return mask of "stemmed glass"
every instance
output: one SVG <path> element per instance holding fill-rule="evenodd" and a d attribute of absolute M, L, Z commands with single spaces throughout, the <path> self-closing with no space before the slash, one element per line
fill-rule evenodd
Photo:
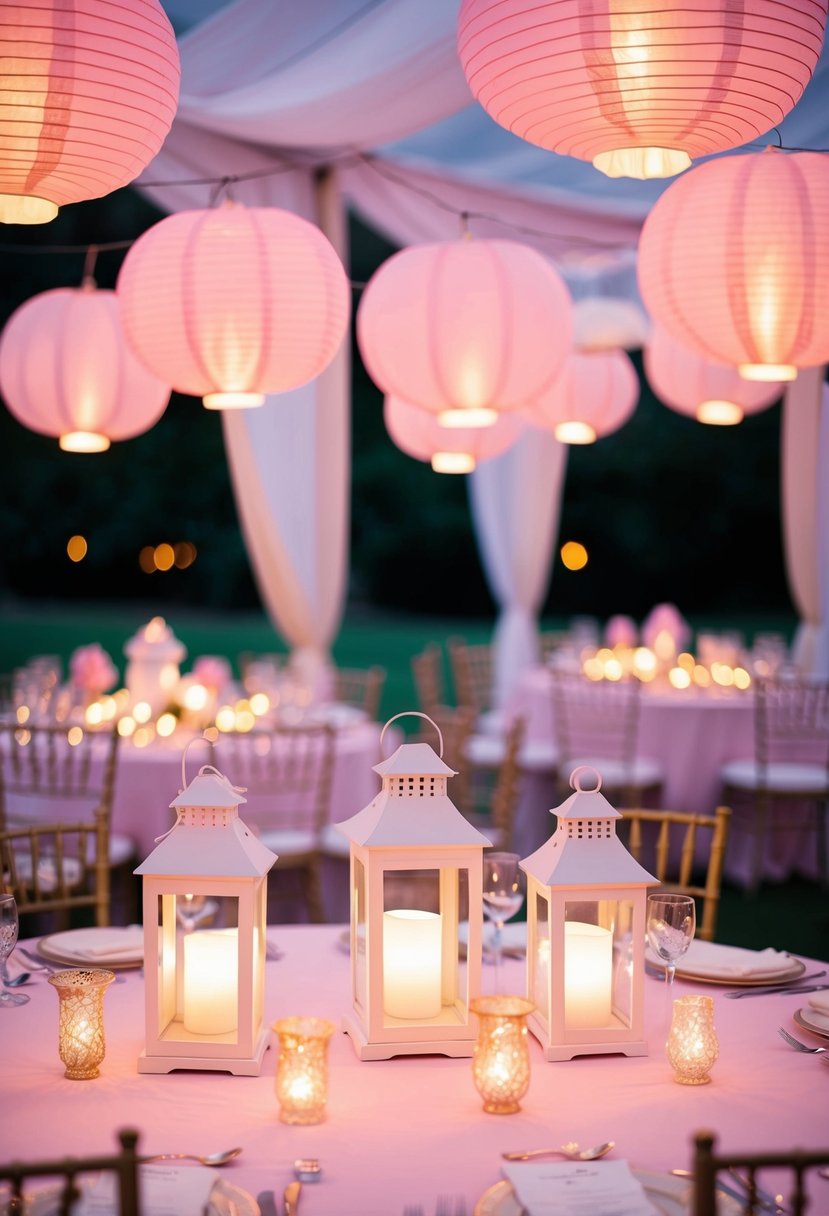
<path fill-rule="evenodd" d="M 520 857 L 517 853 L 499 852 L 486 852 L 483 861 L 483 910 L 486 917 L 495 924 L 491 943 L 495 968 L 495 985 L 498 990 L 504 924 L 518 912 L 524 900 L 523 873 L 519 867 Z"/>
<path fill-rule="evenodd" d="M 19 1006 L 29 1001 L 29 995 L 10 991 L 5 987 L 8 980 L 7 961 L 14 949 L 18 938 L 19 926 L 17 905 L 13 894 L 0 895 L 0 977 L 3 983 L 3 989 L 0 995 L 0 1007 Z"/>
<path fill-rule="evenodd" d="M 677 962 L 687 951 L 695 934 L 695 903 L 692 897 L 682 895 L 657 893 L 648 896 L 646 926 L 649 943 L 656 954 L 666 965 L 666 984 L 669 997 L 674 979 Z"/>

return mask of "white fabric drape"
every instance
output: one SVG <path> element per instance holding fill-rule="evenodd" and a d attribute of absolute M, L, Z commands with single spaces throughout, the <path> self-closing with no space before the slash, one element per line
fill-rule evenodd
<path fill-rule="evenodd" d="M 524 670 L 538 661 L 537 619 L 548 585 L 553 548 L 557 534 L 568 448 L 556 441 L 551 434 L 530 428 L 505 453 L 478 466 L 469 479 L 470 498 L 481 557 L 489 585 L 500 611 L 494 635 L 493 709 L 503 707 Z"/>
<path fill-rule="evenodd" d="M 782 464 L 781 490 L 785 556 L 790 591 L 801 618 L 794 644 L 793 658 L 800 668 L 821 679 L 829 679 L 829 480 L 829 387 L 824 382 L 824 367 L 802 370 L 785 394 L 783 413 Z"/>

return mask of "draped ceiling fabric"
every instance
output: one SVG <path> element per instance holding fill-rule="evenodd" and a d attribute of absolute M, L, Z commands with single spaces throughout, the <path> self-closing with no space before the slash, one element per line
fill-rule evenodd
<path fill-rule="evenodd" d="M 610 181 L 589 165 L 534 148 L 499 128 L 473 101 L 456 56 L 455 29 L 458 0 L 312 0 L 275 6 L 266 0 L 167 0 L 165 6 L 181 36 L 182 84 L 179 111 L 164 147 L 137 183 L 166 210 L 207 206 L 212 188 L 197 180 L 277 169 L 276 174 L 233 184 L 233 196 L 246 203 L 283 206 L 317 222 L 344 256 L 341 199 L 397 244 L 452 238 L 460 233 L 459 212 L 469 212 L 472 235 L 523 239 L 554 259 L 576 298 L 596 293 L 635 297 L 635 250 L 639 226 L 666 182 Z M 345 351 L 326 373 L 309 386 L 268 400 L 261 409 L 224 416 L 224 429 L 236 500 L 253 568 L 264 603 L 289 643 L 323 659 L 339 628 L 346 586 L 350 472 L 348 364 Z M 500 457 L 501 469 L 477 470 L 472 479 L 473 516 L 484 563 L 500 607 L 498 672 L 507 673 L 528 660 L 556 531 L 565 458 L 551 446 L 546 460 Z M 825 52 L 811 85 L 779 130 L 786 146 L 829 147 L 829 58 Z M 504 537 L 518 535 L 515 522 L 526 510 L 519 488 L 536 504 L 533 579 L 528 578 L 529 550 L 505 562 Z M 318 181 L 318 169 L 333 166 L 337 171 Z"/>

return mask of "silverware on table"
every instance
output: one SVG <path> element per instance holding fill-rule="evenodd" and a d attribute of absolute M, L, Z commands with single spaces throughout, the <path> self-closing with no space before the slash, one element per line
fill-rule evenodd
<path fill-rule="evenodd" d="M 721 1176 L 717 1176 L 716 1189 L 736 1200 L 743 1207 L 747 1207 L 747 1191 L 744 1181 L 739 1177 L 734 1178 L 735 1186 L 730 1185 L 722 1180 Z M 774 1197 L 767 1192 L 757 1190 L 757 1203 L 761 1210 L 780 1216 L 783 1210 L 776 1203 Z M 693 1182 L 693 1172 L 685 1169 L 671 1169 L 671 1175 Z"/>
<path fill-rule="evenodd" d="M 302 1183 L 298 1181 L 293 1181 L 286 1186 L 283 1194 L 284 1210 L 284 1216 L 297 1216 L 298 1210 L 299 1200 L 302 1188 Z"/>
<path fill-rule="evenodd" d="M 829 1049 L 823 1046 L 809 1046 L 793 1036 L 784 1027 L 778 1027 L 778 1034 L 795 1050 L 803 1053 L 812 1054 L 821 1054 L 826 1053 Z"/>
<path fill-rule="evenodd" d="M 735 991 L 724 993 L 724 996 L 733 999 L 741 999 L 747 997 L 779 994 L 794 995 L 829 989 L 829 983 L 820 984 L 780 987 L 758 987 L 746 988 Z"/>
<path fill-rule="evenodd" d="M 806 975 L 801 975 L 793 979 L 775 982 L 771 980 L 765 984 L 759 984 L 751 987 L 766 992 L 779 989 L 784 990 L 799 986 L 802 984 L 822 978 L 827 974 L 826 969 Z M 724 993 L 725 996 L 733 996 L 744 992 L 746 988 L 740 988 Z"/>
<path fill-rule="evenodd" d="M 257 1196 L 257 1202 L 261 1216 L 278 1216 L 278 1213 L 274 1191 L 262 1191 Z"/>

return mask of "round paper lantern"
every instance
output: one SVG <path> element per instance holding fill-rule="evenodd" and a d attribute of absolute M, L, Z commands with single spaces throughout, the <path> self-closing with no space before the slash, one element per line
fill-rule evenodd
<path fill-rule="evenodd" d="M 84 0 L 83 4 L 54 0 L 23 1 L 0 6 L 0 37 L 2 41 L 3 104 L 0 110 L 0 222 L 36 224 L 52 220 L 62 204 L 103 196 L 135 179 L 158 151 L 171 126 L 178 103 L 180 66 L 175 34 L 158 0 Z"/>
<path fill-rule="evenodd" d="M 148 371 L 133 354 L 123 334 L 120 312 L 114 291 L 98 290 L 91 282 L 78 289 L 62 288 L 44 292 L 23 303 L 10 317 L 0 337 L 0 388 L 10 412 L 27 428 L 57 438 L 65 451 L 92 452 L 107 450 L 111 441 L 131 438 L 151 428 L 164 413 L 171 388 Z"/>
<path fill-rule="evenodd" d="M 647 340 L 650 328 L 649 320 L 640 306 L 632 301 L 609 297 L 587 297 L 573 302 L 573 348 L 583 352 L 594 352 L 620 349 L 629 350 L 642 348 Z"/>
<path fill-rule="evenodd" d="M 216 209 L 180 212 L 166 218 L 143 234 L 125 257 L 117 283 L 126 334 L 143 363 L 181 392 L 203 397 L 206 408 L 241 408 L 262 405 L 265 394 L 292 390 L 318 376 L 334 358 L 343 338 L 349 317 L 350 286 L 341 262 L 329 241 L 317 227 L 289 211 L 227 203 Z"/>
<path fill-rule="evenodd" d="M 584 354 L 573 351 L 556 381 L 533 405 L 526 415 L 534 425 L 552 431 L 556 439 L 565 444 L 588 444 L 617 430 L 629 419 L 636 407 L 639 395 L 639 381 L 630 359 L 621 351 Z"/>
<path fill-rule="evenodd" d="M 740 374 L 750 379 L 777 381 L 794 379 L 798 366 L 813 366 L 829 359 L 829 158 L 817 153 L 789 154 L 769 148 L 761 153 L 720 158 L 698 167 L 671 185 L 654 205 L 641 231 L 638 258 L 639 289 L 652 318 L 676 339 L 709 358 L 738 367 Z"/>
<path fill-rule="evenodd" d="M 611 177 L 662 178 L 683 171 L 692 159 L 741 145 L 770 130 L 794 107 L 811 77 L 822 48 L 826 3 L 810 0 L 794 6 L 787 0 L 768 0 L 754 5 L 720 0 L 640 2 L 590 3 L 580 0 L 463 0 L 459 11 L 458 44 L 460 60 L 474 96 L 498 124 L 533 144 L 587 161 Z"/>
<path fill-rule="evenodd" d="M 508 240 L 465 240 L 408 247 L 392 256 L 378 269 L 365 290 L 357 314 L 357 336 L 364 363 L 377 385 L 384 391 L 438 415 L 443 426 L 490 426 L 500 412 L 518 409 L 533 400 L 555 377 L 569 350 L 571 338 L 571 301 L 563 280 L 548 260 L 528 246 Z"/>
<path fill-rule="evenodd" d="M 756 383 L 741 377 L 735 367 L 704 358 L 671 337 L 663 327 L 655 326 L 644 352 L 644 366 L 649 383 L 657 396 L 669 408 L 709 425 L 735 425 L 747 414 L 756 413 L 772 404 L 780 394 L 781 386 L 777 383 Z"/>
<path fill-rule="evenodd" d="M 507 450 L 519 437 L 526 425 L 518 413 L 502 414 L 491 427 L 449 428 L 442 426 L 432 413 L 392 396 L 386 396 L 384 403 L 384 421 L 388 432 L 393 441 L 404 453 L 420 461 L 429 461 L 433 470 L 442 473 L 467 473 L 472 471 L 478 462 L 498 455 Z"/>

